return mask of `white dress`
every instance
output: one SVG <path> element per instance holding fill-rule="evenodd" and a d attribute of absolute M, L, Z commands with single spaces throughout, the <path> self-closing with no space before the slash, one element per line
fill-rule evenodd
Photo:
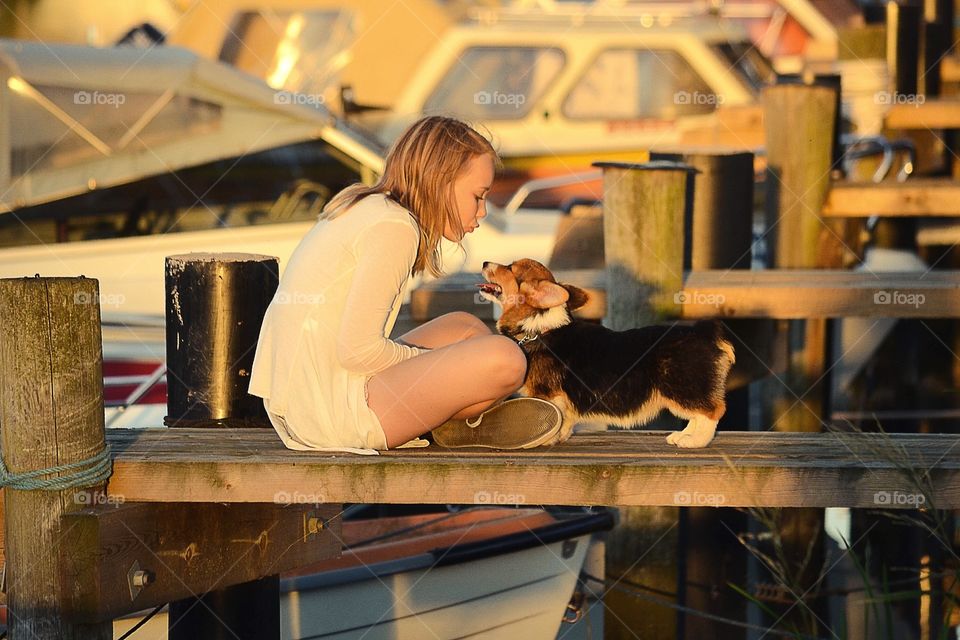
<path fill-rule="evenodd" d="M 425 350 L 393 342 L 388 338 L 398 315 L 420 242 L 417 224 L 408 211 L 382 194 L 369 195 L 332 220 L 320 220 L 305 236 L 292 255 L 264 317 L 251 374 L 249 393 L 263 398 L 270 420 L 286 447 L 299 450 L 332 450 L 371 454 L 388 447 L 378 418 L 366 403 L 366 383 L 371 376 L 406 359 L 420 355 Z"/>

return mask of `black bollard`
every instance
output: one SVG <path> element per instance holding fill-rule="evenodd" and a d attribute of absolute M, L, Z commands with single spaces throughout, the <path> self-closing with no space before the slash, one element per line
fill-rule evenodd
<path fill-rule="evenodd" d="M 278 286 L 278 263 L 275 257 L 246 254 L 219 254 L 197 253 L 166 257 L 165 277 L 167 301 L 166 316 L 168 415 L 165 421 L 168 426 L 196 427 L 209 426 L 226 427 L 269 426 L 261 399 L 248 394 L 249 378 L 260 328 L 266 309 Z"/>
<path fill-rule="evenodd" d="M 923 7 L 911 2 L 899 2 L 895 0 L 888 0 L 886 16 L 887 26 L 887 61 L 891 76 L 891 95 L 916 96 L 919 86 L 920 44 L 922 27 Z"/>
<path fill-rule="evenodd" d="M 170 427 L 270 427 L 261 400 L 247 394 L 250 372 L 261 325 L 266 309 L 278 286 L 278 262 L 276 257 L 247 254 L 215 254 L 198 253 L 167 257 L 166 262 L 168 415 L 164 422 Z M 170 603 L 168 617 L 168 637 L 172 640 L 280 640 L 279 576 L 275 575 Z"/>

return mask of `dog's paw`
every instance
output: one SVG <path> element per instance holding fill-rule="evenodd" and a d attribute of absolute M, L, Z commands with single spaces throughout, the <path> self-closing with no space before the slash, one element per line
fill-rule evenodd
<path fill-rule="evenodd" d="M 679 448 L 703 448 L 710 444 L 713 438 L 713 433 L 696 432 L 686 432 L 686 430 L 671 433 L 666 439 L 667 443 L 677 446 Z"/>
<path fill-rule="evenodd" d="M 568 428 L 565 424 L 551 440 L 544 444 L 550 446 L 562 443 L 569 439 L 573 434 L 573 430 L 572 425 Z"/>
<path fill-rule="evenodd" d="M 562 437 L 558 434 L 548 441 L 543 443 L 541 446 L 553 446 L 559 444 L 563 442 L 567 439 Z"/>

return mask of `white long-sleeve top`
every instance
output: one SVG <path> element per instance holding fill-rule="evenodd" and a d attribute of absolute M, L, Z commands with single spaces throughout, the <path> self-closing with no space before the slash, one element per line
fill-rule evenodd
<path fill-rule="evenodd" d="M 418 250 L 419 231 L 410 213 L 387 197 L 377 194 L 366 197 L 333 220 L 321 220 L 310 230 L 292 254 L 264 318 L 251 375 L 249 392 L 265 399 L 269 413 L 284 417 L 282 427 L 270 416 L 281 438 L 288 447 L 298 449 L 337 447 L 369 448 L 369 430 L 380 427 L 362 394 L 368 377 L 425 351 L 389 340 Z"/>

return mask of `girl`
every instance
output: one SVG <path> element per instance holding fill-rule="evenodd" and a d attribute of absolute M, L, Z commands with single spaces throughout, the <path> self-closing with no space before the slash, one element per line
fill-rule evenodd
<path fill-rule="evenodd" d="M 447 314 L 392 340 L 388 339 L 400 308 L 408 278 L 424 271 L 441 275 L 440 238 L 458 242 L 486 216 L 485 200 L 493 179 L 496 153 L 487 139 L 459 120 L 433 116 L 414 123 L 396 142 L 387 156 L 383 177 L 373 186 L 352 185 L 334 197 L 292 255 L 264 319 L 252 371 L 249 393 L 263 398 L 269 418 L 285 445 L 292 449 L 333 449 L 367 453 L 398 447 L 439 426 L 433 440 L 445 446 L 531 447 L 551 440 L 560 429 L 560 410 L 545 401 L 529 398 L 498 402 L 520 387 L 526 374 L 526 356 L 512 339 L 492 333 L 477 317 L 461 312 Z"/>

